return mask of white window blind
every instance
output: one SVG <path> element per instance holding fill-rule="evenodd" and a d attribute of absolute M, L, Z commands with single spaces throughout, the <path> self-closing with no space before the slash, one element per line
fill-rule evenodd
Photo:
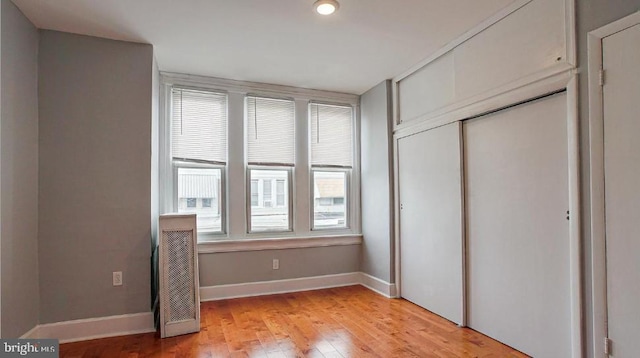
<path fill-rule="evenodd" d="M 173 88 L 171 93 L 172 99 L 172 109 L 171 118 L 172 124 L 171 131 L 172 155 L 173 159 L 211 162 L 221 164 L 225 164 L 227 160 L 227 98 L 225 94 L 187 89 Z"/>
<path fill-rule="evenodd" d="M 316 104 L 310 104 L 311 144 L 311 165 L 314 167 L 338 167 L 351 168 L 353 165 L 353 121 L 352 108 L 347 106 L 340 106 Z"/>
<path fill-rule="evenodd" d="M 295 159 L 295 132 L 294 128 L 295 118 L 294 101 L 250 96 L 246 100 L 247 110 L 247 139 L 248 161 L 249 165 L 274 165 L 293 166 Z"/>

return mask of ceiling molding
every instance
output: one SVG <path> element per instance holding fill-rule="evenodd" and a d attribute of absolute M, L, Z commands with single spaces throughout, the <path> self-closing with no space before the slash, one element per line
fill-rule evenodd
<path fill-rule="evenodd" d="M 302 88 L 287 86 L 235 80 L 193 75 L 171 73 L 169 72 L 161 72 L 161 81 L 166 84 L 179 85 L 205 88 L 227 92 L 233 92 L 245 94 L 258 94 L 266 96 L 279 97 L 289 97 L 306 100 L 326 101 L 336 103 L 349 104 L 354 106 L 358 105 L 359 99 L 359 95 L 327 91 Z"/>

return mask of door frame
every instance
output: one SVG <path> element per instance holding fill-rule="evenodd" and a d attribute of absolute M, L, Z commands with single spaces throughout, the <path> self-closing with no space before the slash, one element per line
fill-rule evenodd
<path fill-rule="evenodd" d="M 604 38 L 634 26 L 640 24 L 640 11 L 592 31 L 587 34 L 588 72 L 590 154 L 589 152 L 590 170 L 591 245 L 592 293 L 593 307 L 592 311 L 593 323 L 593 350 L 595 358 L 605 358 L 609 356 L 605 352 L 605 340 L 608 336 L 607 319 L 606 241 L 605 206 L 604 139 L 603 89 L 601 85 L 601 71 L 603 67 L 603 55 L 602 42 Z"/>

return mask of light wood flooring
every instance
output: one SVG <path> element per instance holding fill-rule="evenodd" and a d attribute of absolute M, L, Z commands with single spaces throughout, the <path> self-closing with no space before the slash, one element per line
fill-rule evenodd
<path fill-rule="evenodd" d="M 361 286 L 345 287 L 276 295 L 207 302 L 201 304 L 201 329 L 199 333 L 163 339 L 156 333 L 142 334 L 65 344 L 61 344 L 61 357 L 309 357 L 527 357 L 521 353 L 473 330 L 462 328 L 405 300 L 385 298 Z"/>

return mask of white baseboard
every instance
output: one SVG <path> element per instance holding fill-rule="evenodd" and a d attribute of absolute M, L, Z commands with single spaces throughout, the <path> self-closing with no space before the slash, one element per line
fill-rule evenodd
<path fill-rule="evenodd" d="M 36 335 L 38 334 L 39 326 L 40 325 L 36 325 L 36 326 L 18 338 L 23 339 L 29 339 L 40 338 Z"/>
<path fill-rule="evenodd" d="M 359 283 L 359 272 L 349 273 L 280 280 L 255 282 L 238 284 L 233 284 L 203 287 L 200 288 L 200 301 L 208 301 L 243 297 L 258 296 L 318 289 L 354 285 Z"/>
<path fill-rule="evenodd" d="M 389 298 L 397 298 L 396 288 L 396 284 L 392 284 L 370 275 L 360 271 L 361 278 L 360 276 L 361 282 L 359 283 L 369 289 Z"/>
<path fill-rule="evenodd" d="M 153 332 L 155 331 L 153 312 L 146 312 L 142 313 L 130 314 L 76 320 L 45 324 L 40 324 L 20 338 L 48 338 L 59 339 L 60 343 L 65 343 L 110 337 Z"/>
<path fill-rule="evenodd" d="M 319 289 L 355 285 L 360 284 L 378 293 L 387 297 L 394 297 L 395 293 L 395 285 L 386 282 L 361 272 L 348 273 L 281 280 L 255 282 L 238 284 L 233 284 L 203 287 L 200 288 L 200 302 L 235 298 L 268 295 L 275 294 Z"/>

